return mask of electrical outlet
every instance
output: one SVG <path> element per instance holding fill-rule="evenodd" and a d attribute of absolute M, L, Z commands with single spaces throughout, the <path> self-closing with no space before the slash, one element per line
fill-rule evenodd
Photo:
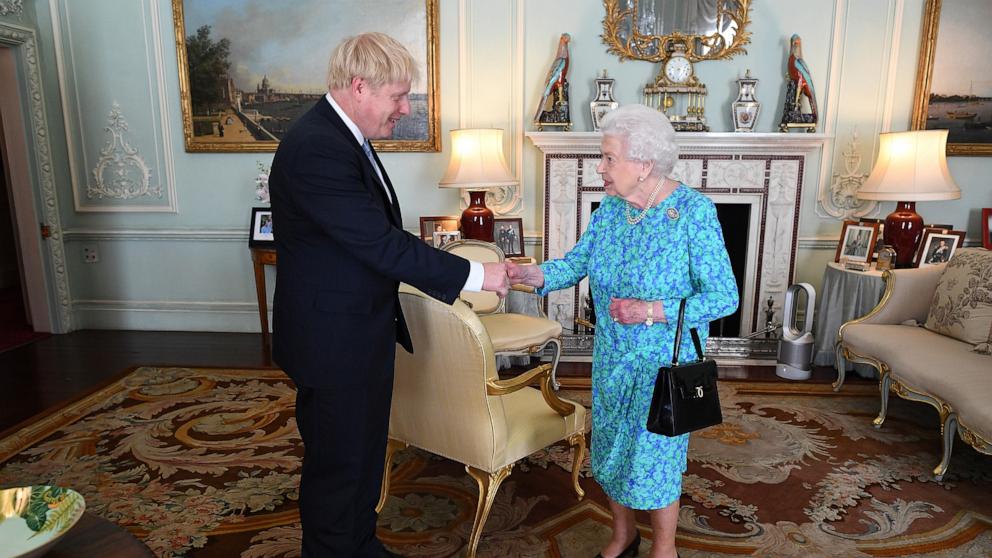
<path fill-rule="evenodd" d="M 83 261 L 86 263 L 95 263 L 99 262 L 99 253 L 96 245 L 84 245 L 82 247 Z"/>

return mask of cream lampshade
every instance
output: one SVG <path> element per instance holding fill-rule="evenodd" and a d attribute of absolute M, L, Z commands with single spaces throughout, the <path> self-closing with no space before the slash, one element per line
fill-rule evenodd
<path fill-rule="evenodd" d="M 518 183 L 511 174 L 506 163 L 503 150 L 503 129 L 456 129 L 451 131 L 452 152 L 448 168 L 439 183 L 439 187 L 469 189 L 470 204 L 464 211 L 461 218 L 462 233 L 465 237 L 493 242 L 494 213 L 485 205 L 486 188 L 513 185 Z"/>
<path fill-rule="evenodd" d="M 907 267 L 911 265 L 923 230 L 923 219 L 915 210 L 915 201 L 947 200 L 960 198 L 960 190 L 951 176 L 946 161 L 947 130 L 913 131 L 881 134 L 878 158 L 870 175 L 856 195 L 860 199 L 897 202 L 896 209 L 885 218 L 884 243 L 892 246 L 896 252 L 896 267 Z"/>

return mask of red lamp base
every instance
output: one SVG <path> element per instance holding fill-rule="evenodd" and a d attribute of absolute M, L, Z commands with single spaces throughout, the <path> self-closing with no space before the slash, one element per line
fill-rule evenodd
<path fill-rule="evenodd" d="M 884 243 L 892 246 L 896 253 L 895 267 L 900 268 L 912 267 L 917 249 L 923 230 L 923 219 L 915 210 L 915 202 L 907 202 L 899 201 L 894 211 L 886 217 L 883 238 Z"/>
<path fill-rule="evenodd" d="M 461 225 L 462 233 L 464 238 L 480 240 L 490 242 L 494 242 L 494 214 L 485 204 L 486 190 L 479 191 L 470 191 L 470 204 L 463 212 L 461 218 Z"/>

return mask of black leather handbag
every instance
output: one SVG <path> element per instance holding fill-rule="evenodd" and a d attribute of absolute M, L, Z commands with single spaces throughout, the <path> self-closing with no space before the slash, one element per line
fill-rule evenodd
<path fill-rule="evenodd" d="M 717 366 L 714 360 L 704 358 L 699 337 L 695 328 L 690 329 L 697 356 L 697 361 L 679 364 L 679 355 L 686 302 L 683 298 L 680 305 L 671 366 L 659 368 L 646 426 L 648 431 L 667 436 L 676 436 L 722 423 L 722 415 L 717 386 Z"/>

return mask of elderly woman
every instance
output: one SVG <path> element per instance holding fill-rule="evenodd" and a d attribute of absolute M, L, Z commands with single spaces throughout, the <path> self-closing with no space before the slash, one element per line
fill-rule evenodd
<path fill-rule="evenodd" d="M 588 275 L 597 317 L 592 372 L 592 473 L 608 496 L 613 518 L 612 538 L 602 551 L 601 557 L 636 556 L 641 540 L 635 522 L 635 510 L 649 510 L 653 535 L 652 558 L 676 557 L 675 539 L 682 475 L 686 467 L 688 436 L 668 437 L 648 432 L 645 427 L 658 368 L 671 362 L 679 302 L 687 298 L 684 328 L 697 327 L 705 344 L 709 322 L 735 312 L 739 296 L 714 205 L 707 197 L 668 177 L 678 157 L 672 126 L 660 112 L 641 105 L 628 105 L 609 113 L 603 121 L 602 158 L 597 169 L 608 197 L 603 200 L 576 246 L 560 260 L 547 261 L 539 266 L 507 266 L 511 281 L 538 287 L 541 294 L 573 286 Z M 696 358 L 689 335 L 683 336 L 682 358 Z"/>

